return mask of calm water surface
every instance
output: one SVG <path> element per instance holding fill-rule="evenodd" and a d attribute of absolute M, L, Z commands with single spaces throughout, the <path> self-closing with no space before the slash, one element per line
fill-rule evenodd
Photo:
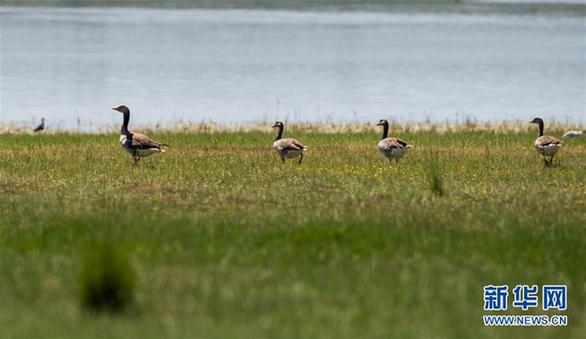
<path fill-rule="evenodd" d="M 45 115 L 54 127 L 75 128 L 80 120 L 83 126 L 118 122 L 121 117 L 109 108 L 122 102 L 132 107 L 134 123 L 185 121 L 246 122 L 271 120 L 277 118 L 293 121 L 374 121 L 385 115 L 401 121 L 431 119 L 457 121 L 468 117 L 482 121 L 525 119 L 538 115 L 579 123 L 586 122 L 585 45 L 586 24 L 583 16 L 556 14 L 468 14 L 421 12 L 331 12 L 236 10 L 101 8 L 25 8 L 5 7 L 0 10 L 1 45 L 0 57 L 0 122 L 30 122 Z"/>

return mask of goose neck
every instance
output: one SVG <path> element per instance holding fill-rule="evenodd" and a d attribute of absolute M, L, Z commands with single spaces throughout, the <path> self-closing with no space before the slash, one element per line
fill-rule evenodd
<path fill-rule="evenodd" d="M 275 141 L 277 141 L 281 139 L 282 139 L 284 129 L 284 125 L 283 127 L 282 125 L 278 127 L 278 133 L 276 137 Z"/>
<path fill-rule="evenodd" d="M 383 126 L 383 133 L 381 139 L 382 140 L 387 138 L 388 136 L 389 126 L 388 122 L 385 122 Z"/>
<path fill-rule="evenodd" d="M 130 133 L 128 129 L 128 126 L 130 118 L 130 114 L 129 112 L 125 112 L 124 114 L 123 112 L 123 123 L 121 127 L 121 134 L 125 135 L 129 135 Z"/>

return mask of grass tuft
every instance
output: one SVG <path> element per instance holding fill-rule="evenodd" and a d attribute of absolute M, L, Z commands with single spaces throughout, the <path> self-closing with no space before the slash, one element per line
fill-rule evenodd
<path fill-rule="evenodd" d="M 434 149 L 430 149 L 430 158 L 428 170 L 428 175 L 429 187 L 432 194 L 436 196 L 443 196 L 445 192 L 444 187 L 444 180 L 441 169 L 440 165 L 437 158 L 437 153 Z"/>
<path fill-rule="evenodd" d="M 114 245 L 110 240 L 104 240 L 99 243 L 91 250 L 86 259 L 81 270 L 79 278 L 80 284 L 80 293 L 81 303 L 84 308 L 93 312 L 100 312 L 105 311 L 113 313 L 123 311 L 133 302 L 136 288 L 136 278 L 133 270 L 126 258 L 122 250 Z"/>

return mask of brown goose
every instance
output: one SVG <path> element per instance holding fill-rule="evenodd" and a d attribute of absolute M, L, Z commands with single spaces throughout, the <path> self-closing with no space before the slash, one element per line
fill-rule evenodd
<path fill-rule="evenodd" d="M 543 156 L 544 161 L 546 166 L 552 165 L 553 158 L 555 155 L 561 148 L 563 141 L 559 139 L 552 136 L 544 135 L 544 123 L 542 119 L 537 117 L 533 119 L 530 123 L 538 124 L 539 128 L 539 136 L 534 142 L 537 153 Z M 549 160 L 545 158 L 549 156 Z"/>
<path fill-rule="evenodd" d="M 122 105 L 111 109 L 118 111 L 123 114 L 123 122 L 120 133 L 120 142 L 122 147 L 130 153 L 134 160 L 134 165 L 136 165 L 141 158 L 149 156 L 155 153 L 166 152 L 160 147 L 169 145 L 158 142 L 151 139 L 145 135 L 140 133 L 134 133 L 128 130 L 128 126 L 130 118 L 130 112 L 127 106 Z"/>
<path fill-rule="evenodd" d="M 378 145 L 379 150 L 391 163 L 394 158 L 396 163 L 406 154 L 409 148 L 413 147 L 413 146 L 397 138 L 388 137 L 389 124 L 387 120 L 381 119 L 377 124 L 377 126 L 383 126 L 383 132 L 382 137 Z"/>
<path fill-rule="evenodd" d="M 304 145 L 297 140 L 292 138 L 282 138 L 284 130 L 284 125 L 282 121 L 277 121 L 271 128 L 278 128 L 279 130 L 273 146 L 281 158 L 284 165 L 286 158 L 293 158 L 299 156 L 299 164 L 301 164 L 306 148 Z"/>

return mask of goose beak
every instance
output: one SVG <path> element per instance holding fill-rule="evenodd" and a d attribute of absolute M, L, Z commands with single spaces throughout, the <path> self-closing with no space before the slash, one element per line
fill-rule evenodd
<path fill-rule="evenodd" d="M 112 107 L 112 110 L 118 111 L 118 108 L 116 107 Z"/>

